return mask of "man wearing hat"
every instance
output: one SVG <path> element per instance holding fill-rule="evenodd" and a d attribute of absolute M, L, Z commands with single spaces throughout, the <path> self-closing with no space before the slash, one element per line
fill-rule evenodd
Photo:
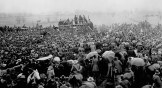
<path fill-rule="evenodd" d="M 130 88 L 131 84 L 130 83 L 127 79 L 122 76 L 121 78 L 122 80 L 120 83 L 120 85 L 124 88 Z"/>
<path fill-rule="evenodd" d="M 156 70 L 154 75 L 153 76 L 153 80 L 154 82 L 153 87 L 156 88 L 162 88 L 162 82 L 159 76 L 160 73 L 159 70 Z"/>
<path fill-rule="evenodd" d="M 86 82 L 83 82 L 83 85 L 80 88 L 95 88 L 96 87 L 96 83 L 94 81 L 93 77 L 89 77 Z M 85 87 L 85 86 L 87 86 Z M 84 87 L 83 87 L 84 86 Z"/>
<path fill-rule="evenodd" d="M 61 63 L 60 65 L 60 58 L 59 57 L 55 57 L 53 60 L 54 66 L 54 72 L 56 77 L 61 77 L 63 75 L 64 67 Z"/>

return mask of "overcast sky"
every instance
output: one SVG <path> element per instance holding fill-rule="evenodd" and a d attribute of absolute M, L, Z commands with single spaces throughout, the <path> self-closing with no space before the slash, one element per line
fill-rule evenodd
<path fill-rule="evenodd" d="M 22 12 L 29 13 L 45 13 L 61 11 L 61 12 L 68 11 L 73 12 L 76 10 L 83 10 L 99 12 L 99 11 L 102 12 L 108 11 L 107 12 L 111 10 L 114 11 L 121 11 L 125 10 L 129 11 L 137 9 L 146 10 L 158 10 L 162 11 L 162 0 L 0 0 L 0 12 L 11 13 L 24 13 Z"/>

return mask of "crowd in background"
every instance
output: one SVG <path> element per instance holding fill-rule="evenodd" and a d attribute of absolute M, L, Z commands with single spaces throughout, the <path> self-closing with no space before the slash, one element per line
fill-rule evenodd
<path fill-rule="evenodd" d="M 159 24 L 154 27 L 146 21 L 136 24 L 114 24 L 110 26 L 104 27 L 100 27 L 100 33 L 97 29 L 91 30 L 87 30 L 83 29 L 77 30 L 78 29 L 68 30 L 60 29 L 52 27 L 41 28 L 37 29 L 36 27 L 7 27 L 9 26 L 0 27 L 0 68 L 0 88 L 20 88 L 24 87 L 29 88 L 153 88 L 162 88 L 161 74 L 162 70 L 161 67 L 162 63 L 161 59 L 162 49 L 161 41 L 162 37 L 162 26 Z"/>

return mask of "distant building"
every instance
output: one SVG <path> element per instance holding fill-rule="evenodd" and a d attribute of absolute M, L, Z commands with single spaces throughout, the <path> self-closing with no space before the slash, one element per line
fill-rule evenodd
<path fill-rule="evenodd" d="M 60 20 L 58 24 L 60 30 L 61 29 L 74 28 L 81 27 L 85 27 L 90 29 L 93 30 L 93 24 L 90 20 L 88 16 L 88 20 L 83 14 L 83 16 L 79 15 L 80 16 L 75 15 L 74 19 L 69 20 L 71 19 L 64 20 Z"/>

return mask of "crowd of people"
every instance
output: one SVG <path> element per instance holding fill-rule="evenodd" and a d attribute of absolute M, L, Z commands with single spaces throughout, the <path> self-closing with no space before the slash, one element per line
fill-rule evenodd
<path fill-rule="evenodd" d="M 32 28 L 26 27 L 25 30 L 19 27 L 0 27 L 0 67 L 0 88 L 61 88 L 162 88 L 162 83 L 161 79 L 162 71 L 162 61 L 161 56 L 162 52 L 161 47 L 161 40 L 162 26 L 159 24 L 154 27 L 146 21 L 135 24 L 115 24 L 108 26 L 106 30 L 101 30 L 101 28 L 99 33 L 96 29 L 92 30 L 80 29 L 66 30 L 56 29 L 52 27 L 48 27 L 39 29 L 39 30 L 35 27 Z"/>

